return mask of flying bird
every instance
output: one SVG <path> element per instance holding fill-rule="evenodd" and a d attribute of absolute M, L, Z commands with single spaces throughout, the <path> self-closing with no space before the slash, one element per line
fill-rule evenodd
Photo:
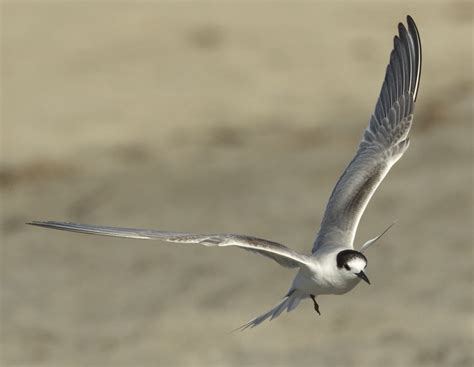
<path fill-rule="evenodd" d="M 321 295 L 335 294 L 340 295 L 349 292 L 362 280 L 370 284 L 368 277 L 364 271 L 367 266 L 367 259 L 364 254 L 368 247 L 374 244 L 390 227 L 380 235 L 366 242 L 358 251 L 354 249 L 354 239 L 360 219 L 369 201 L 377 188 L 393 165 L 402 157 L 409 145 L 408 137 L 413 120 L 415 104 L 419 87 L 422 59 L 420 37 L 415 23 L 411 17 L 407 15 L 407 26 L 399 22 L 398 35 L 394 37 L 393 48 L 379 97 L 368 125 L 364 132 L 355 155 L 336 184 L 329 199 L 319 230 L 313 245 L 311 255 L 300 254 L 286 246 L 272 241 L 244 235 L 226 234 L 197 234 L 145 229 L 110 227 L 52 221 L 34 221 L 27 224 L 48 228 L 89 234 L 149 240 L 161 240 L 169 242 L 223 247 L 234 246 L 268 257 L 284 267 L 297 269 L 298 271 L 287 293 L 275 307 L 241 326 L 240 330 L 256 326 L 268 319 L 275 319 L 285 310 L 289 312 L 295 309 L 302 299 L 311 299 L 316 313 L 321 314 L 316 298 Z"/>

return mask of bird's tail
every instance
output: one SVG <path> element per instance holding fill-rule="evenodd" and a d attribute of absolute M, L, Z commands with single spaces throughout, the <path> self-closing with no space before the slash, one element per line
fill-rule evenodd
<path fill-rule="evenodd" d="M 273 308 L 267 312 L 249 321 L 243 325 L 232 331 L 242 331 L 248 328 L 252 328 L 258 325 L 270 317 L 270 321 L 279 316 L 285 309 L 289 312 L 293 310 L 297 307 L 301 300 L 308 297 L 308 296 L 301 292 L 295 289 L 291 289 L 283 299 Z"/>

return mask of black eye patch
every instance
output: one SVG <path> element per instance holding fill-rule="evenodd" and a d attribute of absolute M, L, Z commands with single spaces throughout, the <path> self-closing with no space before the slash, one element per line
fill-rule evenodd
<path fill-rule="evenodd" d="M 352 269 L 346 264 L 345 263 L 344 268 L 349 271 Z"/>

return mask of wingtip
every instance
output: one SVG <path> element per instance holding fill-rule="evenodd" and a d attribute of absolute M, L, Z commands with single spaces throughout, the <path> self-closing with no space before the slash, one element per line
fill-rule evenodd
<path fill-rule="evenodd" d="M 411 15 L 407 15 L 406 17 L 406 21 L 407 25 L 405 26 L 406 25 L 402 22 L 399 22 L 398 24 L 398 28 L 399 32 L 403 29 L 408 32 L 412 29 L 417 31 L 415 32 L 418 33 L 416 23 Z"/>
<path fill-rule="evenodd" d="M 24 223 L 27 225 L 37 226 L 40 226 L 42 222 L 38 221 L 31 221 Z"/>
<path fill-rule="evenodd" d="M 56 222 L 52 221 L 38 221 L 34 220 L 25 223 L 26 225 L 30 225 L 33 226 L 46 228 L 51 227 L 52 224 L 56 224 Z"/>
<path fill-rule="evenodd" d="M 407 18 L 407 22 L 408 32 L 410 33 L 417 38 L 420 48 L 421 46 L 420 37 L 418 29 L 416 23 L 412 17 L 408 15 Z"/>
<path fill-rule="evenodd" d="M 43 226 L 53 222 L 49 221 L 41 221 L 33 220 L 31 221 L 24 223 L 28 225 L 39 226 Z"/>
<path fill-rule="evenodd" d="M 408 31 L 407 30 L 404 23 L 400 22 L 398 24 L 398 29 L 400 36 L 404 33 Z"/>

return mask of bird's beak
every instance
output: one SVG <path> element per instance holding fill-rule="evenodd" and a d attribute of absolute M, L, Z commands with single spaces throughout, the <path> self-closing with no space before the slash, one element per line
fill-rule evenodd
<path fill-rule="evenodd" d="M 370 282 L 368 278 L 364 272 L 362 271 L 357 274 L 356 275 L 360 278 L 362 279 L 370 285 Z"/>

